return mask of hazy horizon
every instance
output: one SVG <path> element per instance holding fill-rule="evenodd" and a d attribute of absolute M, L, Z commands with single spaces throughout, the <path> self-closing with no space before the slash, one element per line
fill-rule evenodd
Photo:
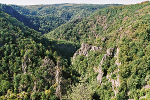
<path fill-rule="evenodd" d="M 70 0 L 72 1 L 68 0 L 60 0 L 62 1 L 58 0 L 53 1 L 49 0 L 23 0 L 25 1 L 17 0 L 10 0 L 12 1 L 8 0 L 4 0 L 0 1 L 0 3 L 4 4 L 8 4 L 23 5 L 33 5 L 48 4 L 59 4 L 68 3 L 83 4 L 134 4 L 139 3 L 145 1 L 147 0 L 128 0 L 124 1 L 126 0 L 123 1 L 117 0 L 103 0 L 105 1 L 94 0 L 90 1 L 92 0 Z M 150 1 L 148 0 L 146 1 Z"/>

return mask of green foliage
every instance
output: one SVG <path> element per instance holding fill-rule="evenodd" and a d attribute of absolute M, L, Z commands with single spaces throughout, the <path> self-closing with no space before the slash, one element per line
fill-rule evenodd
<path fill-rule="evenodd" d="M 65 22 L 61 17 L 56 15 L 56 14 L 53 15 L 49 14 L 43 15 L 36 14 L 38 15 L 33 15 L 33 16 L 28 13 L 27 15 L 23 14 L 23 12 L 27 12 L 24 9 L 25 6 L 20 7 L 22 6 L 8 5 L 0 4 L 0 10 L 4 11 L 4 12 L 9 14 L 13 17 L 14 17 L 25 24 L 27 26 L 40 32 L 44 34 L 45 33 L 47 33 L 51 31 L 52 30 L 53 30 L 62 24 L 66 23 Z M 21 12 L 17 11 L 18 10 L 18 6 L 20 11 L 21 9 Z M 47 10 L 50 10 L 48 9 L 44 11 L 47 12 Z"/>
<path fill-rule="evenodd" d="M 53 90 L 51 87 L 55 84 L 55 68 L 56 62 L 57 60 L 61 60 L 63 62 L 62 65 L 65 66 L 63 63 L 65 63 L 61 57 L 57 57 L 59 56 L 56 51 L 53 51 L 50 46 L 51 42 L 45 38 L 39 33 L 34 30 L 29 28 L 25 26 L 14 18 L 13 18 L 9 15 L 1 11 L 0 12 L 0 29 L 1 27 L 0 34 L 1 43 L 0 50 L 1 55 L 0 58 L 0 88 L 0 94 L 1 98 L 6 99 L 21 99 L 28 100 L 29 98 L 36 99 L 40 98 L 42 93 L 46 90 L 44 89 L 50 90 L 51 97 L 56 99 L 55 92 L 55 90 L 56 86 Z"/>
<path fill-rule="evenodd" d="M 149 26 L 150 22 L 147 16 L 149 12 L 150 5 L 149 7 L 149 2 L 145 3 L 132 5 L 127 5 L 115 7 L 111 7 L 99 10 L 99 11 L 88 18 L 78 19 L 64 25 L 45 35 L 49 38 L 59 39 L 81 43 L 89 43 L 87 44 L 103 47 L 103 51 L 100 53 L 89 51 L 89 56 L 86 57 L 82 55 L 78 55 L 73 62 L 72 67 L 77 70 L 80 74 L 89 77 L 87 81 L 91 81 L 90 79 L 94 78 L 95 80 L 96 76 L 96 71 L 101 61 L 103 56 L 110 47 L 117 48 L 119 49 L 118 57 L 114 57 L 116 52 L 115 50 L 113 56 L 107 56 L 105 60 L 102 65 L 102 70 L 104 73 L 102 80 L 103 83 L 100 87 L 96 92 L 100 99 L 109 99 L 114 95 L 112 87 L 108 85 L 104 85 L 108 81 L 105 77 L 111 73 L 111 78 L 117 80 L 117 75 L 119 75 L 120 87 L 116 88 L 119 92 L 115 98 L 119 100 L 125 99 L 129 97 L 131 99 L 138 99 L 142 96 L 145 96 L 146 92 L 140 92 L 143 87 L 147 84 L 149 85 L 149 80 L 146 80 L 146 76 L 149 75 L 150 63 L 149 64 L 150 57 L 149 59 L 150 54 L 149 45 L 150 38 L 149 33 Z M 117 62 L 121 64 L 118 69 Z M 62 33 L 61 37 L 57 37 Z M 117 69 L 118 70 L 120 71 L 116 74 Z M 132 93 L 130 94 L 128 96 L 128 93 Z"/>
<path fill-rule="evenodd" d="M 68 90 L 68 94 L 62 99 L 68 99 L 75 100 L 79 99 L 77 100 L 92 100 L 92 97 L 95 91 L 94 87 L 95 88 L 94 82 L 95 84 L 94 80 L 93 82 L 90 83 L 92 84 L 86 83 L 83 81 L 86 79 L 81 79 L 82 82 L 75 85 L 76 86 L 72 85 L 71 87 L 71 91 L 69 92 Z"/>
<path fill-rule="evenodd" d="M 144 96 L 149 100 L 149 89 L 144 89 L 150 85 L 149 75 L 150 75 L 150 27 L 149 29 L 150 21 L 149 15 L 150 9 L 150 2 L 147 1 L 139 4 L 118 6 L 110 7 L 100 10 L 94 14 L 91 14 L 101 8 L 113 5 L 81 5 L 69 4 L 49 5 L 27 6 L 17 6 L 11 5 L 13 8 L 18 10 L 21 14 L 16 12 L 16 15 L 22 16 L 20 15 L 26 16 L 24 20 L 31 19 L 29 23 L 35 29 L 43 33 L 51 31 L 50 33 L 43 35 L 25 26 L 14 18 L 0 10 L 0 85 L 0 99 L 50 99 L 54 100 L 58 99 L 55 94 L 58 86 L 55 79 L 56 76 L 55 67 L 58 61 L 61 61 L 62 78 L 59 79 L 66 84 L 59 85 L 62 87 L 62 96 L 65 99 L 85 99 L 108 100 L 113 99 L 117 100 L 134 99 L 139 99 Z M 84 42 L 97 48 L 103 48 L 100 50 L 95 50 L 87 51 L 88 55 L 80 54 L 75 57 L 75 59 L 70 60 L 73 55 L 81 45 L 79 45 Z M 94 82 L 99 74 L 103 74 L 102 76 L 101 83 Z M 3 8 L 7 5 L 1 5 L 0 8 L 6 12 Z M 114 48 L 111 55 L 110 48 Z M 90 14 L 91 16 L 87 18 L 81 18 L 89 16 Z M 115 86 L 118 82 L 120 86 Z M 99 72 L 103 71 L 103 73 Z"/>
<path fill-rule="evenodd" d="M 20 21 L 22 22 L 29 27 L 34 29 L 37 31 L 41 32 L 42 34 L 47 33 L 53 30 L 63 24 L 71 20 L 76 19 L 80 17 L 87 17 L 89 16 L 100 9 L 104 8 L 108 6 L 115 6 L 112 4 L 103 5 L 85 4 L 54 4 L 52 5 L 35 5 L 27 6 L 9 5 L 1 5 L 1 9 L 5 12 L 11 15 L 16 18 Z M 8 11 L 11 9 L 13 12 L 13 13 Z"/>
<path fill-rule="evenodd" d="M 111 77 L 112 79 L 116 79 L 116 74 L 112 74 Z"/>
<path fill-rule="evenodd" d="M 11 7 L 12 7 L 22 14 L 25 15 L 38 15 L 42 16 L 49 15 L 61 17 L 63 19 L 67 21 L 78 18 L 79 17 L 87 17 L 93 13 L 94 12 L 98 11 L 100 9 L 111 6 L 115 6 L 112 4 L 101 5 L 95 4 L 96 5 L 92 4 L 69 4 L 65 3 L 67 4 L 61 4 L 45 5 L 39 5 L 23 6 L 11 5 Z"/>
<path fill-rule="evenodd" d="M 150 96 L 150 93 L 149 92 L 146 96 L 146 100 L 147 98 L 149 100 Z"/>

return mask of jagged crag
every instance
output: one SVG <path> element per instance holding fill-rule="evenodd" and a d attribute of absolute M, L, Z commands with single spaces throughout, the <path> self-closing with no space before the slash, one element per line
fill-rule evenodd
<path fill-rule="evenodd" d="M 28 6 L 6 5 L 1 4 L 0 7 L 0 99 L 7 100 L 7 99 L 44 100 L 135 100 L 150 100 L 150 16 L 150 1 L 146 1 L 141 3 L 132 5 L 86 5 L 70 4 L 42 5 Z"/>

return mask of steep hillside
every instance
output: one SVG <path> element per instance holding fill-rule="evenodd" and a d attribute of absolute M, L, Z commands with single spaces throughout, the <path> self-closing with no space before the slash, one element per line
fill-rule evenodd
<path fill-rule="evenodd" d="M 97 11 L 102 8 L 104 8 L 110 6 L 116 6 L 117 4 L 98 5 L 86 4 L 54 4 L 52 5 L 38 5 L 24 6 L 10 5 L 11 7 L 17 11 L 22 15 L 23 15 L 29 19 L 31 24 L 29 27 L 34 29 L 38 31 L 44 33 L 42 34 L 47 33 L 53 30 L 59 26 L 73 19 L 75 19 L 81 17 L 86 17 Z"/>
<path fill-rule="evenodd" d="M 63 58 L 68 57 L 69 59 L 70 55 L 68 54 L 73 54 L 76 50 L 76 46 L 64 41 L 48 40 L 35 30 L 29 28 L 22 23 L 21 22 L 0 10 L 0 99 L 4 100 L 13 99 L 22 99 L 26 100 L 33 99 L 39 100 L 44 99 L 50 99 L 55 100 L 60 97 L 60 92 L 61 90 L 59 89 L 60 83 L 65 86 L 64 87 L 64 91 L 62 92 L 65 92 L 65 88 L 67 84 L 68 80 L 65 79 L 69 78 L 72 80 L 72 79 L 70 74 L 71 70 L 67 70 L 68 63 L 67 58 L 65 59 Z M 66 49 L 71 49 L 69 50 L 67 55 Z"/>
<path fill-rule="evenodd" d="M 37 31 L 42 33 L 43 34 L 47 33 L 53 30 L 63 24 L 66 23 L 62 18 L 56 16 L 46 15 L 44 16 L 26 16 L 30 21 L 31 25 L 29 25 L 29 27 L 35 29 Z"/>
<path fill-rule="evenodd" d="M 88 12 L 86 16 L 90 16 L 85 18 L 79 17 L 78 10 L 82 11 L 82 6 L 86 12 L 86 7 L 91 12 L 97 11 L 92 8 L 99 5 L 75 5 L 71 6 L 71 4 L 27 6 L 16 6 L 10 5 L 19 12 L 15 12 L 20 16 L 27 16 L 24 18 L 29 18 L 31 23 L 33 22 L 35 26 L 40 26 L 37 28 L 46 32 L 50 31 L 45 28 L 41 28 L 48 24 L 48 29 L 51 22 L 46 22 L 50 20 L 48 19 L 55 20 L 54 16 L 58 17 L 63 20 L 70 20 L 70 21 L 58 27 L 48 34 L 43 35 L 33 29 L 29 28 L 17 20 L 6 13 L 7 10 L 10 14 L 14 14 L 12 8 L 7 8 L 7 5 L 2 5 L 0 12 L 0 99 L 5 100 L 12 99 L 39 100 L 81 100 L 123 100 L 134 99 L 149 100 L 150 96 L 150 16 L 150 2 L 146 1 L 139 4 L 131 5 L 115 6 L 101 9 L 94 14 Z M 61 16 L 62 12 L 67 10 L 72 17 Z M 69 8 L 73 11 L 71 14 Z M 106 4 L 101 6 L 106 7 Z M 43 26 L 39 25 L 43 23 Z M 56 11 L 54 15 L 52 14 Z"/>
<path fill-rule="evenodd" d="M 108 4 L 102 5 L 94 4 L 96 5 L 92 4 L 53 4 L 51 5 L 35 5 L 23 6 L 11 5 L 11 7 L 12 7 L 20 13 L 24 15 L 36 15 L 40 16 L 51 15 L 60 17 L 66 21 L 72 20 L 73 19 L 77 19 L 79 17 L 87 17 L 100 9 L 111 6 L 116 6 L 119 4 Z"/>
<path fill-rule="evenodd" d="M 62 40 L 73 41 L 82 44 L 80 49 L 75 53 L 72 60 L 72 64 L 70 67 L 76 70 L 82 77 L 78 78 L 82 81 L 77 84 L 72 86 L 72 91 L 64 98 L 76 99 L 74 98 L 83 99 L 90 99 L 95 98 L 93 99 L 100 100 L 108 99 L 116 100 L 131 99 L 150 98 L 150 92 L 149 88 L 150 86 L 149 82 L 150 68 L 150 26 L 149 28 L 150 22 L 150 2 L 146 1 L 139 4 L 132 5 L 128 5 L 113 7 L 105 8 L 98 11 L 98 12 L 87 18 L 79 18 L 66 24 L 61 26 L 50 33 L 46 34 L 46 37 L 58 39 Z M 91 92 L 87 92 L 90 88 Z M 79 94 L 78 93 L 79 91 L 83 91 Z M 84 91 L 80 90 L 84 88 Z"/>
<path fill-rule="evenodd" d="M 10 6 L 4 4 L 0 4 L 0 10 L 3 11 L 8 14 L 12 16 L 13 17 L 14 17 L 19 20 L 19 21 L 24 22 L 25 25 L 31 27 L 33 27 L 29 24 L 31 24 L 29 19 L 27 18 L 23 15 L 22 15 L 15 10 Z"/>
<path fill-rule="evenodd" d="M 47 35 L 50 39 L 51 37 L 53 38 L 67 40 L 76 42 L 79 41 L 84 42 L 93 40 L 93 41 L 97 39 L 95 38 L 99 38 L 99 36 L 108 34 L 113 33 L 113 31 L 119 30 L 122 25 L 123 27 L 123 23 L 124 24 L 130 25 L 129 24 L 127 21 L 128 19 L 132 20 L 132 19 L 136 20 L 139 18 L 136 18 L 134 19 L 136 13 L 135 11 L 139 10 L 137 9 L 142 9 L 145 5 L 141 5 L 137 4 L 137 5 L 120 6 L 115 8 L 116 7 L 112 7 L 100 10 L 100 11 L 95 14 L 94 13 L 91 17 L 85 18 L 79 18 L 72 21 L 66 24 L 59 27 L 53 31 L 47 34 Z M 132 12 L 128 14 L 129 11 L 131 11 Z M 137 14 L 136 17 L 139 17 Z M 147 16 L 149 15 L 144 15 Z M 93 43 L 92 41 L 91 43 Z M 125 22 L 127 23 L 124 23 Z"/>
<path fill-rule="evenodd" d="M 25 24 L 27 26 L 33 29 L 34 29 L 39 32 L 44 33 L 42 34 L 50 32 L 52 30 L 53 30 L 62 24 L 66 23 L 65 22 L 62 18 L 58 17 L 55 15 L 51 16 L 53 15 L 38 16 L 30 16 L 24 15 L 20 13 L 14 9 L 10 6 L 8 5 L 0 4 L 0 10 L 4 11 L 5 13 L 9 14 L 13 17 L 14 17 Z"/>

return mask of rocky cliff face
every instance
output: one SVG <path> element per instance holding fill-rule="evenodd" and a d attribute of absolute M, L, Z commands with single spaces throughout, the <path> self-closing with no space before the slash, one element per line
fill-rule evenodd
<path fill-rule="evenodd" d="M 58 61 L 56 67 L 55 65 L 56 72 L 55 79 L 57 84 L 56 93 L 55 93 L 58 98 L 60 98 L 60 100 L 62 100 L 61 95 L 62 91 L 61 88 L 62 76 L 61 63 L 62 62 Z"/>
<path fill-rule="evenodd" d="M 27 58 L 29 57 L 24 55 L 24 58 L 22 62 L 22 72 L 25 73 L 27 72 L 27 68 L 31 61 L 30 58 Z M 27 51 L 26 50 L 26 52 L 27 52 Z"/>
<path fill-rule="evenodd" d="M 118 59 L 119 50 L 119 48 L 117 48 L 117 50 L 116 54 L 114 54 L 114 50 L 116 49 L 113 48 L 109 48 L 108 50 L 107 48 L 106 55 L 105 53 L 101 61 L 97 70 L 95 69 L 97 68 L 93 68 L 95 72 L 98 72 L 97 81 L 101 84 L 102 84 L 102 80 L 104 73 L 102 70 L 102 66 L 104 62 L 107 58 L 108 57 L 113 57 L 117 58 L 116 62 L 115 60 L 115 65 L 119 66 L 118 67 L 118 69 L 116 71 L 112 72 L 109 74 L 107 74 L 106 79 L 107 77 L 108 81 L 112 83 L 112 88 L 115 93 L 115 97 L 116 96 L 118 92 L 117 87 L 121 86 L 120 85 L 119 75 L 118 72 L 119 72 L 119 67 L 121 64 Z M 115 77 L 118 79 L 112 79 L 111 76 L 113 74 L 118 74 L 118 75 Z"/>
<path fill-rule="evenodd" d="M 115 93 L 115 97 L 117 95 L 118 91 L 116 88 L 120 86 L 120 83 L 119 76 L 120 78 L 119 73 L 118 75 L 119 71 L 119 67 L 121 65 L 121 61 L 120 63 L 118 57 L 119 52 L 119 48 L 117 48 L 117 51 L 114 57 L 118 59 L 115 61 L 115 65 L 117 65 L 118 67 L 118 69 L 116 71 L 112 72 L 108 75 L 107 76 L 108 81 L 112 83 L 112 88 Z M 118 79 L 112 79 L 111 76 L 113 74 L 118 74 L 116 77 Z"/>
<path fill-rule="evenodd" d="M 100 51 L 102 51 L 102 47 L 100 47 L 89 45 L 85 43 L 82 43 L 81 48 L 80 46 L 79 50 L 76 51 L 73 57 L 73 61 L 74 60 L 76 56 L 81 55 L 88 56 L 89 53 L 87 52 L 91 51 L 95 51 L 93 52 L 98 51 L 102 52 Z"/>
<path fill-rule="evenodd" d="M 98 68 L 95 68 L 94 66 L 93 70 L 98 73 L 97 77 L 97 81 L 101 84 L 105 84 L 103 83 L 102 82 L 102 78 L 104 77 L 104 73 L 102 69 L 102 66 L 107 59 L 112 58 L 116 58 L 116 60 L 114 64 L 115 65 L 119 66 L 118 67 L 114 72 L 110 72 L 112 73 L 106 75 L 106 80 L 107 78 L 109 83 L 110 81 L 112 84 L 112 90 L 114 91 L 115 95 L 116 96 L 118 92 L 117 86 L 118 87 L 120 86 L 120 82 L 119 77 L 120 77 L 118 73 L 119 73 L 119 67 L 121 64 L 119 61 L 118 54 L 119 56 L 119 49 L 118 47 L 115 51 L 115 48 L 110 48 L 106 50 L 106 52 L 102 58 L 99 64 Z M 73 57 L 73 61 L 74 60 L 76 56 L 81 55 L 83 55 L 87 57 L 90 51 L 95 51 L 93 52 L 97 51 L 102 52 L 103 48 L 101 47 L 93 46 L 83 43 L 82 42 L 81 48 L 78 50 L 76 52 Z M 116 78 L 114 79 L 111 78 L 111 75 L 114 74 L 116 75 Z"/>
<path fill-rule="evenodd" d="M 97 81 L 99 81 L 101 85 L 101 81 L 103 77 L 104 72 L 102 70 L 102 66 L 104 62 L 107 58 L 108 56 L 112 56 L 114 52 L 114 48 L 109 48 L 108 50 L 107 48 L 106 55 L 105 53 L 99 65 L 98 70 L 95 70 L 95 68 L 94 68 L 95 72 L 98 72 Z"/>
<path fill-rule="evenodd" d="M 43 65 L 41 66 L 46 66 L 44 67 L 49 66 L 54 67 L 56 65 L 54 63 L 50 58 L 46 57 L 43 59 Z"/>

